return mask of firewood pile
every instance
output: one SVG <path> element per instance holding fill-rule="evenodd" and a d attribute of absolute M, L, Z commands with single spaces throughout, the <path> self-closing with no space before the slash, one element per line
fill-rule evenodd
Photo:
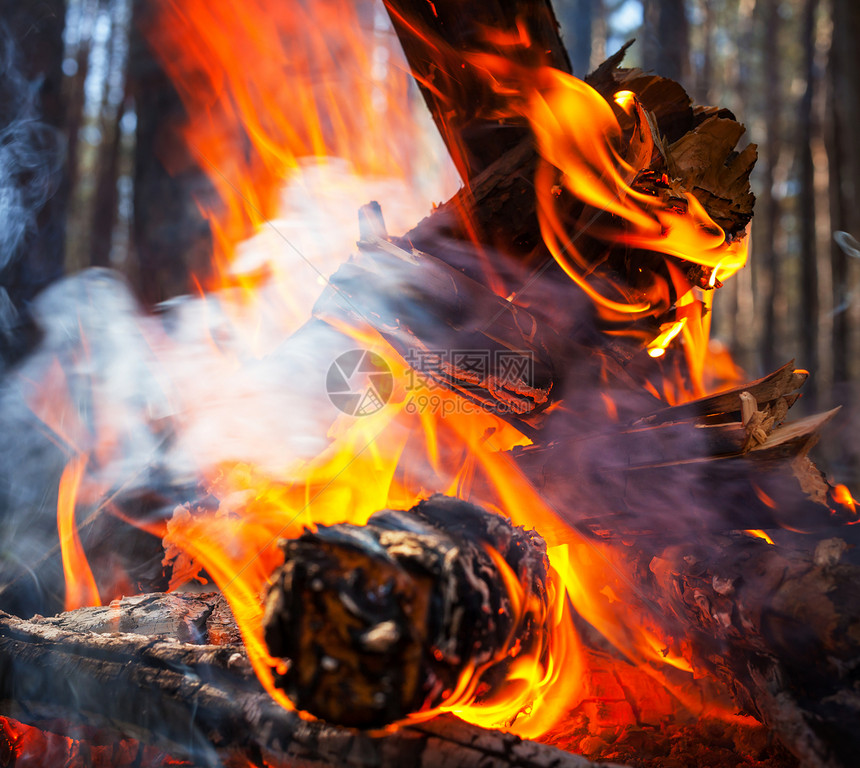
<path fill-rule="evenodd" d="M 854 515 L 808 455 L 833 412 L 790 419 L 808 373 L 789 363 L 761 379 L 669 406 L 656 394 L 652 376 L 689 365 L 674 347 L 646 355 L 642 344 L 679 320 L 684 290 L 719 290 L 718 270 L 643 246 L 620 218 L 578 197 L 562 172 L 547 165 L 528 121 L 514 110 L 502 117 L 505 88 L 491 88 L 480 56 L 505 56 L 514 67 L 543 62 L 571 71 L 548 0 L 472 2 L 388 0 L 387 7 L 418 84 L 466 185 L 401 238 L 388 235 L 378 204 L 362 208 L 359 253 L 332 276 L 310 323 L 368 323 L 403 357 L 448 348 L 499 351 L 528 360 L 529 366 L 471 367 L 468 360 L 427 359 L 422 374 L 476 406 L 497 414 L 532 441 L 510 453 L 518 468 L 571 529 L 611 554 L 614 571 L 631 588 L 630 624 L 647 616 L 685 660 L 674 681 L 689 697 L 682 701 L 580 621 L 588 674 L 579 705 L 539 743 L 464 723 L 449 715 L 381 730 L 446 699 L 469 667 L 477 697 L 488 699 L 525 653 L 543 657 L 550 634 L 545 531 L 526 531 L 488 510 L 437 494 L 410 510 L 380 510 L 364 525 L 327 525 L 283 542 L 284 564 L 272 577 L 266 597 L 265 637 L 269 652 L 283 661 L 274 681 L 310 719 L 276 705 L 254 675 L 238 627 L 223 597 L 215 594 L 149 594 L 46 618 L 0 614 L 0 765 L 13 765 L 28 738 L 50 742 L 60 765 L 127 765 L 580 767 L 607 760 L 636 766 L 852 766 L 860 744 L 854 723 L 860 708 L 860 565 L 852 553 Z M 699 205 L 734 243 L 742 243 L 755 203 L 748 184 L 756 147 L 737 147 L 744 129 L 727 110 L 694 105 L 678 83 L 621 66 L 624 48 L 586 79 L 619 119 L 618 154 L 630 166 L 630 187 L 680 216 Z M 662 303 L 627 319 L 595 310 L 585 288 L 549 253 L 536 173 L 550 180 L 556 215 L 575 239 L 576 258 L 588 284 L 622 286 L 630 303 L 663 285 Z M 530 46 L 516 50 L 479 34 L 487 27 L 529 38 Z M 693 702 L 721 701 L 724 712 L 701 717 Z M 513 598 L 510 575 L 524 593 Z M 463 61 L 454 78 L 449 61 Z"/>

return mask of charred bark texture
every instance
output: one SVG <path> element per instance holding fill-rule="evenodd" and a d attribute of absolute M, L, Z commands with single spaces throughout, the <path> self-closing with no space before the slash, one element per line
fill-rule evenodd
<path fill-rule="evenodd" d="M 820 539 L 812 553 L 771 546 L 759 539 L 715 538 L 692 544 L 687 543 L 665 549 L 650 561 L 649 595 L 678 626 L 674 637 L 690 640 L 694 666 L 716 676 L 729 686 L 738 702 L 772 728 L 805 766 L 849 766 L 855 764 L 860 742 L 855 724 L 860 705 L 857 674 L 860 667 L 860 597 L 856 588 L 860 567 L 845 556 L 849 546 L 842 538 Z"/>
<path fill-rule="evenodd" d="M 242 758 L 255 765 L 270 764 L 319 768 L 347 764 L 356 768 L 400 768 L 405 765 L 441 768 L 591 768 L 595 765 L 584 758 L 507 734 L 478 728 L 446 716 L 380 737 L 304 720 L 277 705 L 260 687 L 241 645 L 193 644 L 210 643 L 233 622 L 224 621 L 223 598 L 210 595 L 145 595 L 97 609 L 84 609 L 52 619 L 25 621 L 0 613 L 0 714 L 53 732 L 98 735 L 100 743 L 129 736 L 202 766 L 218 766 Z"/>
<path fill-rule="evenodd" d="M 364 527 L 346 524 L 324 527 L 284 543 L 285 561 L 267 597 L 266 640 L 271 653 L 287 661 L 287 671 L 275 679 L 297 706 L 335 725 L 377 729 L 415 713 L 435 708 L 450 698 L 467 669 L 480 699 L 497 694 L 511 665 L 522 655 L 542 659 L 549 652 L 548 601 L 546 586 L 548 564 L 544 541 L 536 533 L 513 527 L 507 520 L 468 503 L 437 495 L 404 512 L 388 510 L 374 514 Z M 524 593 L 511 596 L 509 573 Z"/>

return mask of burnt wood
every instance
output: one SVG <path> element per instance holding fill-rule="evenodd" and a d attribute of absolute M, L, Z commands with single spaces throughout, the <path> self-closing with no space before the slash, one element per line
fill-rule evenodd
<path fill-rule="evenodd" d="M 0 613 L 0 714 L 47 731 L 109 744 L 130 737 L 201 766 L 219 766 L 243 759 L 253 764 L 322 768 L 347 764 L 356 768 L 400 768 L 404 765 L 419 765 L 425 768 L 596 768 L 595 764 L 582 757 L 498 731 L 485 730 L 446 716 L 380 736 L 305 720 L 276 704 L 260 687 L 241 644 L 212 645 L 213 616 L 224 613 L 223 597 L 212 595 L 155 595 L 117 601 L 107 608 L 83 609 L 56 617 L 25 620 Z M 214 628 L 221 633 L 226 623 L 216 619 Z"/>
<path fill-rule="evenodd" d="M 364 526 L 345 524 L 324 526 L 283 543 L 286 564 L 275 574 L 266 602 L 265 637 L 271 654 L 286 661 L 287 669 L 274 679 L 297 707 L 334 724 L 376 729 L 447 702 L 467 674 L 479 702 L 500 692 L 510 668 L 523 656 L 534 656 L 548 663 L 551 641 L 545 542 L 536 533 L 512 526 L 510 521 L 471 504 L 437 494 L 406 511 L 387 510 L 373 514 Z M 511 578 L 523 594 L 509 593 Z"/>
<path fill-rule="evenodd" d="M 567 72 L 571 71 L 570 59 L 560 37 L 558 22 L 549 0 L 386 0 L 385 5 L 418 86 L 454 162 L 467 184 L 527 134 L 529 129 L 520 122 L 493 118 L 493 112 L 505 103 L 493 89 L 485 73 L 467 55 L 471 53 L 495 54 L 521 64 L 546 64 Z"/>
<path fill-rule="evenodd" d="M 694 668 L 722 680 L 732 691 L 737 702 L 769 726 L 805 766 L 819 768 L 855 765 L 860 743 L 856 725 L 860 703 L 858 672 L 860 668 L 860 595 L 856 587 L 860 574 L 856 558 L 849 558 L 846 539 L 835 537 L 811 541 L 812 550 L 772 546 L 759 539 L 740 537 L 715 537 L 668 547 L 646 562 L 641 553 L 635 558 L 649 576 L 641 585 L 672 626 L 672 635 L 689 643 Z"/>

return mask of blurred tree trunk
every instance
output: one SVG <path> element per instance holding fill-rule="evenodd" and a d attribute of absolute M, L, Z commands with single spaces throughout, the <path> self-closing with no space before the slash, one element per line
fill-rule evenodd
<path fill-rule="evenodd" d="M 62 65 L 64 53 L 63 32 L 65 24 L 66 8 L 65 0 L 0 0 L 0 16 L 19 48 L 26 76 L 31 81 L 40 82 L 39 94 L 40 120 L 55 129 L 59 137 L 65 122 L 65 107 L 62 91 Z M 63 274 L 66 207 L 68 196 L 68 188 L 62 177 L 57 180 L 57 190 L 40 211 L 37 218 L 37 230 L 26 246 L 26 254 L 17 259 L 3 276 L 3 283 L 9 287 L 10 297 L 18 305 L 31 299 L 38 291 Z"/>
<path fill-rule="evenodd" d="M 67 173 L 66 184 L 69 201 L 75 193 L 78 179 L 80 139 L 80 132 L 84 122 L 85 94 L 85 85 L 89 72 L 92 37 L 92 30 L 97 12 L 97 4 L 92 0 L 80 3 L 77 28 L 74 32 L 76 44 L 74 51 L 74 73 L 71 77 L 67 92 L 67 109 L 65 125 L 68 151 L 66 161 Z M 71 255 L 73 263 L 69 264 L 69 271 L 79 268 L 84 265 L 75 262 L 79 259 Z"/>
<path fill-rule="evenodd" d="M 591 37 L 591 60 L 587 69 L 589 73 L 598 67 L 607 57 L 607 46 L 608 28 L 606 4 L 605 0 L 593 0 L 592 36 Z"/>
<path fill-rule="evenodd" d="M 109 266 L 114 230 L 118 215 L 118 180 L 122 139 L 121 123 L 126 111 L 128 99 L 128 54 L 129 36 L 127 6 L 121 2 L 114 2 L 111 7 L 110 51 L 105 85 L 100 112 L 101 117 L 100 126 L 101 141 L 98 150 L 95 166 L 96 177 L 91 210 L 89 238 L 89 264 L 93 266 Z"/>
<path fill-rule="evenodd" d="M 103 139 L 99 149 L 96 185 L 94 196 L 91 232 L 90 260 L 91 266 L 109 266 L 114 227 L 117 219 L 118 195 L 118 173 L 120 162 L 120 151 L 122 140 L 121 122 L 125 112 L 125 99 L 117 106 L 112 121 L 105 120 L 102 133 Z"/>
<path fill-rule="evenodd" d="M 209 228 L 195 200 L 210 188 L 195 163 L 178 130 L 185 120 L 185 110 L 174 87 L 152 54 L 145 39 L 146 30 L 154 30 L 157 3 L 147 0 L 134 0 L 129 60 L 129 91 L 134 101 L 137 121 L 133 184 L 134 209 L 132 231 L 134 254 L 133 279 L 144 302 L 152 304 L 189 291 L 191 272 L 205 278 L 210 252 Z"/>
<path fill-rule="evenodd" d="M 689 26 L 686 11 L 685 0 L 643 0 L 643 25 L 642 58 L 644 70 L 653 70 L 656 74 L 676 80 L 683 84 L 689 78 Z"/>
<path fill-rule="evenodd" d="M 860 182 L 860 147 L 857 140 L 857 131 L 860 123 L 860 5 L 854 0 L 832 0 L 833 32 L 829 69 L 829 112 L 833 117 L 827 142 L 831 180 L 831 226 L 834 231 L 845 231 L 860 240 L 860 215 L 858 193 Z M 849 284 L 849 258 L 845 251 L 834 241 L 831 252 L 834 315 L 833 320 L 832 341 L 834 361 L 833 380 L 836 387 L 845 388 L 844 398 L 849 394 L 849 388 L 844 386 L 851 376 L 850 364 L 852 353 L 848 305 L 852 288 Z"/>
<path fill-rule="evenodd" d="M 710 93 L 713 82 L 714 36 L 714 12 L 711 1 L 706 0 L 702 5 L 703 18 L 701 32 L 702 43 L 701 60 L 701 66 L 697 72 L 695 93 L 698 103 L 707 105 L 711 103 L 711 97 Z"/>
<path fill-rule="evenodd" d="M 556 4 L 556 10 L 563 33 L 563 40 L 569 54 L 574 75 L 581 79 L 591 71 L 592 41 L 597 0 L 569 0 Z"/>
<path fill-rule="evenodd" d="M 801 280 L 801 336 L 803 360 L 802 365 L 815 373 L 819 365 L 818 334 L 819 324 L 819 288 L 816 239 L 815 172 L 812 153 L 813 130 L 813 101 L 816 91 L 815 50 L 815 35 L 818 0 L 805 0 L 801 28 L 806 87 L 799 104 L 798 127 L 798 150 L 800 193 L 799 197 Z M 817 410 L 817 376 L 812 376 L 806 387 L 804 396 L 811 411 Z"/>
<path fill-rule="evenodd" d="M 726 310 L 729 320 L 729 337 L 731 345 L 743 369 L 753 370 L 753 350 L 756 340 L 749 330 L 756 327 L 754 306 L 755 300 L 751 275 L 752 267 L 748 266 L 730 282 L 730 290 Z M 732 106 L 741 120 L 748 126 L 751 118 L 749 85 L 752 75 L 753 31 L 753 21 L 756 11 L 756 0 L 739 0 L 734 18 L 733 38 L 735 42 L 735 75 L 729 86 L 734 92 L 735 100 Z"/>
<path fill-rule="evenodd" d="M 781 114 L 782 82 L 778 40 L 780 32 L 780 0 L 764 0 L 763 5 L 763 80 L 767 85 L 764 96 L 766 117 L 766 134 L 764 140 L 760 207 L 762 219 L 763 258 L 759 260 L 761 271 L 766 275 L 764 297 L 764 323 L 762 343 L 763 368 L 767 371 L 777 368 L 777 304 L 781 299 L 782 286 L 780 262 L 777 251 L 777 232 L 780 215 L 780 204 L 775 194 L 776 167 L 780 158 L 782 126 Z"/>

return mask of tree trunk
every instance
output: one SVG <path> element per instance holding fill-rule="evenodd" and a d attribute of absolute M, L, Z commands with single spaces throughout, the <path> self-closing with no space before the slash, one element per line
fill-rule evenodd
<path fill-rule="evenodd" d="M 827 145 L 830 185 L 831 244 L 832 314 L 833 399 L 845 404 L 851 426 L 842 433 L 839 455 L 840 470 L 847 477 L 855 477 L 860 465 L 860 451 L 857 446 L 855 425 L 860 404 L 855 378 L 858 374 L 857 351 L 858 336 L 852 318 L 852 305 L 856 300 L 858 268 L 850 239 L 846 244 L 845 237 L 860 239 L 860 150 L 856 138 L 860 117 L 860 47 L 856 44 L 860 36 L 860 6 L 852 0 L 832 0 L 833 27 L 828 70 L 828 113 L 832 116 L 828 126 Z"/>
<path fill-rule="evenodd" d="M 595 21 L 597 0 L 571 0 L 570 2 L 560 3 L 557 11 L 567 49 L 570 55 L 573 74 L 580 78 L 584 78 L 591 70 L 592 50 L 592 39 Z"/>
<path fill-rule="evenodd" d="M 118 179 L 122 138 L 121 122 L 126 112 L 128 97 L 128 52 L 129 32 L 122 24 L 122 19 L 118 18 L 117 9 L 113 7 L 108 74 L 101 110 L 101 141 L 98 151 L 96 165 L 96 181 L 92 203 L 91 224 L 89 234 L 89 264 L 93 266 L 109 266 L 114 230 L 118 213 Z M 116 93 L 110 82 L 112 73 L 122 73 L 122 85 L 121 94 Z"/>
<path fill-rule="evenodd" d="M 764 81 L 768 85 L 765 93 L 766 123 L 766 137 L 763 150 L 761 209 L 763 224 L 761 240 L 762 253 L 759 261 L 759 276 L 765 275 L 763 292 L 763 330 L 761 346 L 764 370 L 772 370 L 776 363 L 778 353 L 777 342 L 777 304 L 782 301 L 782 268 L 777 247 L 777 241 L 781 207 L 775 193 L 776 181 L 776 168 L 780 158 L 782 125 L 781 114 L 782 103 L 781 66 L 778 43 L 781 24 L 780 8 L 781 0 L 766 0 L 763 4 L 764 62 Z"/>
<path fill-rule="evenodd" d="M 851 0 L 832 0 L 833 33 L 829 64 L 830 84 L 830 111 L 833 117 L 828 145 L 831 174 L 831 214 L 833 231 L 845 231 L 860 240 L 860 149 L 856 141 L 856 128 L 860 121 L 860 48 L 856 45 L 860 31 L 860 6 Z M 851 287 L 849 283 L 849 258 L 844 249 L 835 242 L 832 251 L 832 268 L 834 313 L 833 326 L 834 382 L 837 386 L 846 384 L 851 376 L 852 336 L 847 305 L 850 299 Z"/>
<path fill-rule="evenodd" d="M 14 256 L 15 260 L 6 267 L 0 261 L 0 283 L 8 288 L 13 303 L 20 307 L 43 288 L 63 274 L 64 268 L 65 226 L 68 190 L 62 159 L 62 142 L 59 138 L 64 127 L 66 107 L 62 94 L 62 65 L 64 53 L 63 35 L 66 11 L 65 0 L 32 0 L 28 3 L 17 0 L 0 0 L 0 17 L 19 53 L 18 60 L 23 62 L 25 78 L 40 85 L 36 102 L 36 119 L 57 132 L 49 152 L 45 154 L 42 147 L 29 148 L 28 152 L 42 152 L 39 162 L 42 168 L 51 168 L 54 178 L 50 181 L 54 191 L 36 214 L 35 231 Z M 11 96 L 13 106 L 19 106 L 22 94 Z M 0 114 L 3 129 L 6 120 L 14 115 Z"/>
<path fill-rule="evenodd" d="M 684 83 L 689 77 L 689 27 L 687 17 L 685 0 L 643 0 L 643 30 L 642 53 L 643 68 L 647 71 L 652 70 L 657 74 Z"/>
<path fill-rule="evenodd" d="M 191 273 L 205 277 L 211 249 L 208 223 L 201 214 L 196 201 L 208 188 L 204 175 L 194 162 L 178 131 L 185 118 L 183 105 L 173 85 L 148 48 L 142 31 L 151 28 L 156 6 L 146 0 L 134 0 L 129 65 L 130 92 L 134 100 L 137 119 L 134 173 L 134 215 L 132 229 L 135 253 L 134 282 L 144 303 L 152 304 L 187 292 L 191 285 Z"/>
<path fill-rule="evenodd" d="M 819 297 L 818 262 L 816 232 L 815 172 L 812 154 L 813 131 L 813 104 L 817 83 L 817 76 L 815 64 L 815 37 L 818 0 L 805 0 L 803 15 L 802 30 L 806 88 L 799 107 L 798 126 L 798 152 L 800 183 L 799 207 L 801 275 L 801 342 L 803 353 L 802 365 L 812 371 L 818 370 L 819 364 L 818 335 L 819 327 Z M 809 408 L 815 411 L 818 399 L 816 377 L 812 377 L 805 394 Z"/>

